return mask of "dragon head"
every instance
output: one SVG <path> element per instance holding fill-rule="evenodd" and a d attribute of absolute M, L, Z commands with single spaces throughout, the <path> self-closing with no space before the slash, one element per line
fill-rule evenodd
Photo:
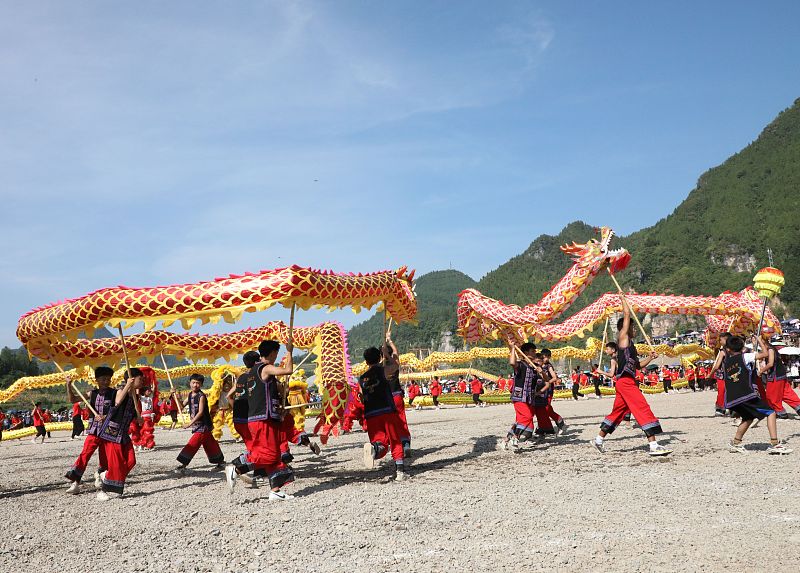
<path fill-rule="evenodd" d="M 615 233 L 610 227 L 601 227 L 600 232 L 600 239 L 591 239 L 582 245 L 574 242 L 570 245 L 561 246 L 561 250 L 572 257 L 574 262 L 580 267 L 592 267 L 607 264 L 613 273 L 622 270 L 629 264 L 631 256 L 625 248 L 609 250 L 610 242 Z"/>

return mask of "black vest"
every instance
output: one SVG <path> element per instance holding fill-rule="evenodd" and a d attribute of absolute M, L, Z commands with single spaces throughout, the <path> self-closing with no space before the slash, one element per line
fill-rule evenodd
<path fill-rule="evenodd" d="M 232 408 L 232 415 L 234 423 L 247 424 L 249 413 L 248 396 L 247 389 L 251 384 L 255 376 L 251 369 L 238 376 L 236 383 L 236 387 L 235 396 Z"/>
<path fill-rule="evenodd" d="M 89 396 L 89 401 L 92 406 L 99 416 L 106 416 L 111 410 L 114 405 L 117 389 L 107 388 L 105 390 L 93 389 Z M 90 409 L 89 427 L 87 433 L 88 435 L 98 435 L 101 425 L 95 421 L 94 414 Z"/>
<path fill-rule="evenodd" d="M 252 378 L 248 379 L 247 393 L 248 405 L 248 421 L 259 421 L 268 420 L 280 422 L 282 418 L 280 404 L 280 398 L 278 388 L 278 382 L 275 376 L 270 375 L 266 381 L 262 381 L 260 372 L 266 364 L 256 364 L 251 370 Z"/>
<path fill-rule="evenodd" d="M 392 394 L 389 382 L 385 379 L 383 367 L 379 365 L 373 365 L 359 378 L 359 382 L 362 392 L 362 401 L 364 405 L 365 418 L 368 418 L 396 411 Z"/>
<path fill-rule="evenodd" d="M 136 411 L 133 398 L 129 392 L 119 405 L 112 407 L 109 413 L 106 417 L 97 435 L 101 439 L 120 444 L 130 442 L 129 428 L 131 423 L 136 416 Z"/>
<path fill-rule="evenodd" d="M 206 407 L 202 416 L 192 428 L 193 432 L 207 432 L 213 430 L 213 423 L 210 414 L 207 397 L 206 399 Z M 190 416 L 193 419 L 197 414 L 200 407 L 200 401 L 205 395 L 201 390 L 196 393 L 190 392 L 188 396 L 188 401 Z"/>
<path fill-rule="evenodd" d="M 752 379 L 753 371 L 749 365 L 745 363 L 743 354 L 737 354 L 737 355 L 726 357 L 723 363 L 723 372 L 725 383 L 725 407 L 729 408 L 750 400 L 760 398 L 760 396 L 754 387 Z"/>
<path fill-rule="evenodd" d="M 771 347 L 769 348 L 774 354 L 774 358 L 773 365 L 766 373 L 768 381 L 787 380 L 787 371 L 776 348 Z"/>
<path fill-rule="evenodd" d="M 636 370 L 640 368 L 639 357 L 635 345 L 632 340 L 629 340 L 629 345 L 625 348 L 618 348 L 616 357 L 617 363 L 617 368 L 615 374 L 617 378 L 624 376 L 636 379 L 635 378 Z"/>
<path fill-rule="evenodd" d="M 514 384 L 511 390 L 511 402 L 524 402 L 530 404 L 534 404 L 534 398 L 535 390 L 540 379 L 540 377 L 534 368 L 522 360 L 516 364 L 514 375 Z"/>

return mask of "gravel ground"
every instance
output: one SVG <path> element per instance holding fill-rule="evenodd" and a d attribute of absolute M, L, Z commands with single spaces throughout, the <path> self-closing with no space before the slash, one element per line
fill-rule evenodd
<path fill-rule="evenodd" d="M 188 437 L 187 431 L 156 431 L 157 451 L 139 454 L 125 498 L 102 504 L 96 501 L 88 483 L 80 496 L 64 495 L 68 483 L 62 478 L 82 446 L 60 432 L 42 446 L 25 441 L 0 445 L 0 512 L 9 522 L 0 541 L 0 570 L 66 571 L 70 570 L 183 571 L 485 571 L 567 570 L 572 571 L 796 571 L 800 545 L 800 500 L 796 494 L 800 451 L 788 456 L 767 456 L 767 428 L 755 428 L 746 438 L 749 454 L 730 454 L 724 447 L 733 430 L 728 421 L 711 417 L 714 395 L 709 392 L 649 396 L 648 400 L 668 433 L 675 454 L 663 459 L 649 457 L 640 431 L 620 429 L 607 440 L 607 454 L 599 454 L 589 443 L 613 401 L 607 398 L 554 403 L 571 427 L 565 436 L 513 453 L 500 450 L 500 440 L 514 418 L 511 405 L 408 412 L 415 447 L 408 482 L 392 483 L 390 464 L 368 472 L 359 461 L 365 434 L 358 432 L 332 440 L 317 458 L 302 449 L 295 450 L 296 483 L 287 489 L 298 497 L 290 502 L 267 502 L 268 489 L 247 489 L 240 483 L 230 495 L 221 472 L 212 471 L 201 450 L 184 478 L 171 473 L 176 455 Z M 800 421 L 779 422 L 780 437 L 798 439 Z M 226 435 L 221 446 L 230 460 L 242 449 Z"/>

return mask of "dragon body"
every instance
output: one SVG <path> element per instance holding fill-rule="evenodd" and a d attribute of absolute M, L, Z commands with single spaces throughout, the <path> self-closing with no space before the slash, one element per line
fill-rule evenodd
<path fill-rule="evenodd" d="M 524 306 L 509 305 L 485 296 L 474 289 L 468 289 L 460 293 L 457 308 L 458 332 L 469 342 L 484 340 L 513 338 L 517 340 L 533 339 L 560 342 L 576 337 L 582 337 L 602 320 L 622 310 L 620 294 L 608 292 L 582 310 L 560 323 L 553 323 L 553 319 L 563 313 L 601 270 L 606 269 L 613 273 L 626 268 L 631 256 L 624 249 L 609 251 L 609 244 L 614 232 L 604 227 L 599 241 L 593 239 L 584 244 L 575 244 L 561 247 L 562 251 L 573 256 L 574 263 L 563 278 L 537 303 Z M 698 315 L 707 316 L 706 343 L 714 346 L 719 333 L 729 331 L 735 334 L 742 334 L 756 330 L 761 314 L 761 299 L 751 287 L 738 292 L 726 292 L 716 297 L 657 294 L 625 294 L 626 299 L 634 311 L 652 314 Z M 772 334 L 780 331 L 780 323 L 767 307 L 762 332 Z"/>
<path fill-rule="evenodd" d="M 160 322 L 165 328 L 179 320 L 187 330 L 197 321 L 215 323 L 222 319 L 233 324 L 246 312 L 256 312 L 278 304 L 289 307 L 295 304 L 301 308 L 320 307 L 338 308 L 349 306 L 356 311 L 380 303 L 396 322 L 413 321 L 417 310 L 413 287 L 413 272 L 407 273 L 405 268 L 366 274 L 343 274 L 293 266 L 273 270 L 237 275 L 198 283 L 146 288 L 113 287 L 99 290 L 82 297 L 56 303 L 29 311 L 18 320 L 17 335 L 30 353 L 44 360 L 52 359 L 50 348 L 53 344 L 76 341 L 83 332 L 90 339 L 95 329 L 105 326 L 114 328 L 141 322 L 148 333 Z"/>

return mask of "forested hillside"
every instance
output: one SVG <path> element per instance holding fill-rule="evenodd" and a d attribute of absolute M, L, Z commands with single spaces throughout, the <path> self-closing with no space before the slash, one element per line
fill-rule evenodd
<path fill-rule="evenodd" d="M 775 311 L 781 314 L 800 314 L 800 99 L 766 127 L 756 140 L 720 165 L 701 175 L 696 186 L 674 212 L 654 225 L 625 237 L 615 237 L 612 246 L 625 246 L 632 254 L 631 265 L 619 277 L 624 287 L 631 287 L 640 292 L 686 293 L 716 295 L 726 290 L 737 290 L 751 284 L 754 270 L 768 264 L 767 247 L 774 251 L 774 264 L 786 274 L 786 284 Z M 569 223 L 557 236 L 542 235 L 535 239 L 526 250 L 483 277 L 475 287 L 483 293 L 508 303 L 525 304 L 537 301 L 570 267 L 571 261 L 558 247 L 572 241 L 583 242 L 596 235 L 593 226 L 583 222 Z M 452 330 L 455 324 L 455 297 L 452 292 L 458 280 L 444 288 L 426 281 L 431 274 L 419 278 L 420 329 L 399 329 L 401 348 L 436 347 L 442 338 L 435 333 Z M 607 276 L 601 274 L 564 315 L 569 316 L 614 287 Z M 362 334 L 367 326 L 375 331 L 370 338 L 378 341 L 381 321 L 373 319 L 352 329 L 354 350 L 362 345 Z M 467 277 L 455 271 L 446 271 L 453 276 Z M 648 197 L 644 193 L 641 200 L 645 206 Z M 462 280 L 465 289 L 471 280 Z"/>

